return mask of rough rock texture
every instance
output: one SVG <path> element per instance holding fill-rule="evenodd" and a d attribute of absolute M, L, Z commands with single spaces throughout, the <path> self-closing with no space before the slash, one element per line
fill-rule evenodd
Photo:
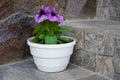
<path fill-rule="evenodd" d="M 111 0 L 51 0 L 53 1 L 49 0 L 5 0 L 1 0 L 0 3 L 0 9 L 1 7 L 0 12 L 1 12 L 0 15 L 0 19 L 2 19 L 8 16 L 13 13 L 17 12 L 18 11 L 25 11 L 29 13 L 29 14 L 33 14 L 34 15 L 39 8 L 40 7 L 43 5 L 47 5 L 57 8 L 58 12 L 63 15 L 67 18 L 65 19 L 74 19 L 79 18 L 81 19 L 94 18 L 96 17 L 100 19 L 105 19 L 120 20 L 120 1 L 118 0 L 113 0 L 115 1 Z"/>
<path fill-rule="evenodd" d="M 116 73 L 120 73 L 120 39 L 115 39 L 115 50 L 114 63 L 115 71 Z"/>
<path fill-rule="evenodd" d="M 100 19 L 109 19 L 116 20 L 120 21 L 120 0 L 98 0 L 97 5 L 98 3 L 97 10 L 97 17 Z"/>
<path fill-rule="evenodd" d="M 114 39 L 111 38 L 111 37 L 104 35 L 98 35 L 98 41 L 99 39 L 98 45 L 98 49 L 99 53 L 97 54 L 106 55 L 113 56 L 114 54 L 114 46 L 113 48 L 114 43 Z"/>
<path fill-rule="evenodd" d="M 66 18 L 78 18 L 80 14 L 80 12 L 87 1 L 88 0 L 67 0 L 67 5 L 65 11 Z"/>
<path fill-rule="evenodd" d="M 85 68 L 99 73 L 109 77 L 113 80 L 119 80 L 120 72 L 120 24 L 119 22 L 111 21 L 92 20 L 91 20 L 87 20 L 89 21 L 72 21 L 63 23 L 63 25 L 70 26 L 71 26 L 72 29 L 75 30 L 75 33 L 71 34 L 67 34 L 67 35 L 75 37 L 77 41 L 77 43 L 75 47 L 74 53 L 71 58 L 71 62 L 75 64 Z"/>
<path fill-rule="evenodd" d="M 110 77 L 110 78 L 114 79 L 114 72 L 113 61 L 112 57 L 100 56 L 98 56 L 98 60 L 97 64 L 96 68 L 97 66 L 97 72 L 98 72 Z"/>
<path fill-rule="evenodd" d="M 97 4 L 97 0 L 87 0 L 87 1 L 82 9 L 82 11 L 80 11 L 80 12 L 79 16 L 80 14 L 80 19 L 91 19 L 96 17 L 96 12 Z"/>
<path fill-rule="evenodd" d="M 54 7 L 58 9 L 59 13 L 63 14 L 64 12 L 63 13 L 64 9 L 63 11 L 64 8 L 63 8 L 65 4 L 65 0 L 60 0 L 62 1 L 56 0 L 51 0 L 53 1 L 49 0 L 3 0 L 5 1 L 1 0 L 0 1 L 0 9 L 1 7 L 0 12 L 1 12 L 0 15 L 0 19 L 3 19 L 8 16 L 12 14 L 13 13 L 17 12 L 18 11 L 25 11 L 29 13 L 30 14 L 34 14 L 38 11 L 36 10 L 40 10 L 38 9 L 43 5 L 48 5 Z"/>
<path fill-rule="evenodd" d="M 0 80 L 111 80 L 107 77 L 105 77 L 101 75 L 85 69 L 85 68 L 80 67 L 73 64 L 69 64 L 66 70 L 58 72 L 53 73 L 49 73 L 41 71 L 38 70 L 34 64 L 33 60 L 32 59 L 28 59 L 20 62 L 14 62 L 14 63 L 1 66 L 0 67 Z"/>
<path fill-rule="evenodd" d="M 30 36 L 32 31 L 35 24 L 35 23 L 32 17 L 30 17 L 27 15 L 19 13 L 16 13 L 8 17 L 3 20 L 0 21 L 0 64 L 7 62 L 12 61 L 16 59 L 20 59 L 26 57 L 24 56 L 28 55 L 28 51 L 29 51 L 27 47 L 26 42 L 27 38 Z"/>
<path fill-rule="evenodd" d="M 52 0 L 52 3 L 51 0 L 6 0 L 2 1 L 0 0 L 0 21 L 1 19 L 0 24 L 0 64 L 10 61 L 14 60 L 15 58 L 17 59 L 18 57 L 21 58 L 25 56 L 28 52 L 28 49 L 25 43 L 26 43 L 26 39 L 29 37 L 32 32 L 32 28 L 30 27 L 34 27 L 35 23 L 33 19 L 34 18 L 27 15 L 27 14 L 31 15 L 35 15 L 35 14 L 39 9 L 42 5 L 48 5 L 52 7 L 55 7 L 61 15 L 65 15 L 65 11 L 66 12 L 67 12 L 66 14 L 69 15 L 65 18 L 71 17 L 70 13 L 71 14 L 73 15 L 73 13 L 71 13 L 71 11 L 79 9 L 78 12 L 76 12 L 75 16 L 78 17 L 82 7 L 84 6 L 87 0 L 77 0 L 77 2 L 73 0 Z M 81 44 L 81 40 L 79 43 Z M 80 33 L 81 35 L 83 34 L 81 33 Z M 67 10 L 69 11 L 66 11 Z"/>
<path fill-rule="evenodd" d="M 28 49 L 26 44 L 26 40 L 31 34 L 33 27 L 35 27 L 35 23 L 33 19 L 34 18 L 27 15 L 28 14 L 32 15 L 34 15 L 41 5 L 49 5 L 53 7 L 57 8 L 58 12 L 66 17 L 66 19 L 75 19 L 80 17 L 80 14 L 81 10 L 86 8 L 87 7 L 90 11 L 91 13 L 91 8 L 89 8 L 92 2 L 92 0 L 51 0 L 4 0 L 0 0 L 0 49 L 0 64 L 11 61 L 13 61 L 16 59 L 21 59 L 29 54 Z M 75 33 L 71 34 L 67 34 L 74 37 L 77 39 L 77 44 L 75 47 L 75 52 L 72 56 L 72 60 L 71 61 L 76 64 L 91 70 L 105 75 L 116 80 L 119 80 L 120 74 L 120 27 L 120 23 L 109 21 L 94 21 L 90 20 L 92 21 L 82 22 L 75 22 L 73 25 L 70 21 L 67 25 L 76 27 L 75 29 Z M 93 0 L 93 2 L 97 2 L 97 6 L 96 4 L 97 9 L 97 13 L 96 15 L 98 19 L 109 19 L 116 20 L 114 19 L 120 20 L 120 0 Z M 23 12 L 26 12 L 27 14 L 24 14 Z M 89 5 L 86 5 L 86 3 L 89 4 Z M 23 13 L 20 13 L 18 11 L 19 11 Z M 17 12 L 19 13 L 15 13 L 15 12 Z"/>
<path fill-rule="evenodd" d="M 52 7 L 55 7 L 58 11 L 60 14 L 64 16 L 66 11 L 66 15 L 67 17 L 65 18 L 71 18 L 73 15 L 73 18 L 78 18 L 79 15 L 81 10 L 85 4 L 87 0 L 75 0 L 77 1 L 73 0 L 51 0 L 53 1 L 49 0 L 6 0 L 2 1 L 2 0 L 0 2 L 0 9 L 1 7 L 0 12 L 1 12 L 0 15 L 0 19 L 3 19 L 8 16 L 12 14 L 13 13 L 17 12 L 18 11 L 25 11 L 30 14 L 33 15 L 37 12 L 42 5 L 48 5 Z"/>
<path fill-rule="evenodd" d="M 13 0 L 9 1 L 11 0 L 3 0 L 5 1 L 1 0 L 0 1 L 0 13 L 1 11 L 0 16 L 0 20 L 7 16 L 9 16 L 9 14 L 11 14 L 13 10 L 13 6 L 14 2 Z"/>
<path fill-rule="evenodd" d="M 110 80 L 97 75 L 93 75 L 86 78 L 80 79 L 78 80 Z"/>
<path fill-rule="evenodd" d="M 85 68 L 90 69 L 88 70 L 96 71 L 96 53 L 92 53 L 87 51 L 83 51 L 85 52 L 81 55 L 83 55 L 82 59 L 83 58 L 81 65 L 82 66 Z"/>
<path fill-rule="evenodd" d="M 96 52 L 97 50 L 97 35 L 93 33 L 87 32 L 85 32 L 85 50 L 89 51 L 90 52 Z"/>

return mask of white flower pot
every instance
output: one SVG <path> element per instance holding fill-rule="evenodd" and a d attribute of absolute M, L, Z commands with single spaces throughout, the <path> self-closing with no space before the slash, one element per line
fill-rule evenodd
<path fill-rule="evenodd" d="M 72 42 L 63 44 L 52 44 L 54 45 L 48 44 L 50 45 L 46 44 L 42 44 L 32 43 L 31 40 L 35 37 L 32 37 L 28 39 L 27 42 L 27 43 L 30 47 L 31 54 L 33 55 L 34 62 L 39 70 L 47 72 L 56 72 L 61 71 L 65 69 L 66 69 L 67 65 L 69 64 L 70 56 L 72 55 L 74 46 L 76 42 L 77 41 L 73 38 L 72 37 L 73 41 Z M 67 38 L 72 38 L 70 37 L 69 37 Z"/>

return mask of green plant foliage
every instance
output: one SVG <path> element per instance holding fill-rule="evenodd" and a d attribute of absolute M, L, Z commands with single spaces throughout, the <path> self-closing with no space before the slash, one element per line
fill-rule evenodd
<path fill-rule="evenodd" d="M 73 31 L 70 29 L 61 27 L 58 31 L 59 31 L 63 33 L 67 33 Z"/>
<path fill-rule="evenodd" d="M 45 43 L 48 44 L 57 44 L 57 39 L 56 35 L 46 35 L 45 38 Z"/>
<path fill-rule="evenodd" d="M 71 42 L 73 40 L 63 37 L 59 36 L 63 33 L 67 33 L 73 31 L 67 28 L 60 27 L 58 24 L 58 22 L 53 22 L 46 20 L 42 22 L 35 28 L 35 31 L 34 29 L 33 33 L 35 36 L 35 38 L 31 41 L 35 43 L 46 44 L 59 44 Z"/>

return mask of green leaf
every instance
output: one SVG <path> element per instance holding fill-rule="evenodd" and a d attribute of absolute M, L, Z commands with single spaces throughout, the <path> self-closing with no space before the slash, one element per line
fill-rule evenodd
<path fill-rule="evenodd" d="M 59 30 L 60 32 L 65 33 L 71 32 L 73 30 L 66 28 L 62 28 L 62 26 Z"/>
<path fill-rule="evenodd" d="M 48 44 L 57 44 L 57 39 L 56 35 L 48 35 L 46 36 L 45 37 L 45 43 Z"/>
<path fill-rule="evenodd" d="M 42 40 L 38 42 L 41 44 L 44 44 L 44 40 Z"/>
<path fill-rule="evenodd" d="M 40 24 L 34 29 L 33 34 L 37 34 L 42 32 L 45 31 L 45 26 L 41 24 Z"/>
<path fill-rule="evenodd" d="M 64 37 L 60 37 L 59 35 L 58 39 L 64 43 L 68 43 L 72 41 L 71 39 Z"/>
<path fill-rule="evenodd" d="M 39 37 L 40 39 L 44 39 L 45 37 L 45 35 L 44 34 L 40 34 Z"/>
<path fill-rule="evenodd" d="M 57 39 L 58 43 L 58 44 L 62 44 L 62 41 L 58 40 Z"/>
<path fill-rule="evenodd" d="M 38 41 L 38 39 L 37 38 L 33 38 L 32 41 L 33 43 L 37 43 Z"/>
<path fill-rule="evenodd" d="M 33 34 L 37 34 L 39 32 L 40 28 L 39 26 L 41 25 L 39 25 L 34 29 Z"/>

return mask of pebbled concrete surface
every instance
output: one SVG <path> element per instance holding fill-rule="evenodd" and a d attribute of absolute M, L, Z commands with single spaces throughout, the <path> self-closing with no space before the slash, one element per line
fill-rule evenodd
<path fill-rule="evenodd" d="M 0 65 L 0 80 L 110 80 L 110 79 L 106 77 L 101 75 L 85 69 L 81 67 L 71 64 L 70 63 L 66 70 L 60 72 L 50 73 L 39 71 L 34 64 L 34 63 L 32 58 L 25 60 L 12 63 L 3 65 Z"/>

